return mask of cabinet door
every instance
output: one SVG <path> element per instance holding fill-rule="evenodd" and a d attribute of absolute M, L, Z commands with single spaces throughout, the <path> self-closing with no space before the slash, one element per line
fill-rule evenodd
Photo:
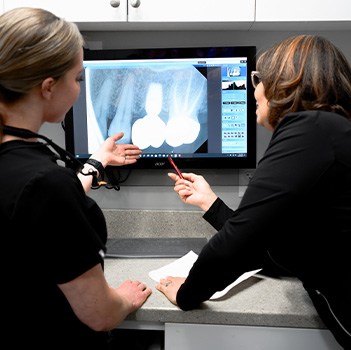
<path fill-rule="evenodd" d="M 128 21 L 131 22 L 253 22 L 254 18 L 255 4 L 255 0 L 193 0 L 128 0 Z"/>
<path fill-rule="evenodd" d="M 351 21 L 351 0 L 301 0 L 285 1 L 283 6 L 281 0 L 256 0 L 256 22 L 265 21 L 271 22 L 294 21 L 300 22 L 307 21 Z"/>
<path fill-rule="evenodd" d="M 248 326 L 218 325 L 169 323 L 165 323 L 165 350 L 211 350 L 215 349 L 228 350 L 236 349 L 241 350 L 251 349 L 272 350 L 342 350 L 341 346 L 337 343 L 330 331 L 325 329 L 310 329 Z"/>
<path fill-rule="evenodd" d="M 56 0 L 4 0 L 4 11 L 21 6 L 40 7 L 51 11 L 58 16 L 74 22 L 96 22 L 115 22 L 120 21 L 127 22 L 127 0 L 73 0 L 69 1 L 65 0 L 64 1 Z M 115 8 L 110 4 L 114 4 Z"/>

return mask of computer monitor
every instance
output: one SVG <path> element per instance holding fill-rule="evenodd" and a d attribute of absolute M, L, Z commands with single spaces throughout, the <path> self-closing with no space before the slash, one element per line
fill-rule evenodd
<path fill-rule="evenodd" d="M 84 50 L 84 63 L 85 78 L 81 85 L 81 93 L 77 101 L 67 115 L 65 120 L 66 140 L 66 149 L 82 160 L 87 159 L 107 137 L 120 131 L 124 131 L 124 136 L 119 143 L 132 143 L 138 145 L 143 151 L 140 160 L 130 168 L 160 169 L 172 167 L 167 158 L 170 154 L 181 169 L 232 168 L 254 168 L 256 164 L 256 129 L 255 102 L 250 79 L 250 72 L 255 69 L 256 48 L 252 46 L 230 46 L 226 47 L 211 47 L 93 50 Z"/>

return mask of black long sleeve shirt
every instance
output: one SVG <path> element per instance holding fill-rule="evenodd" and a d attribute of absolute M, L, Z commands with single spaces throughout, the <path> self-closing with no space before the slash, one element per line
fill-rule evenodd
<path fill-rule="evenodd" d="M 274 132 L 268 147 L 257 167 L 238 208 L 234 211 L 227 207 L 221 199 L 217 199 L 210 209 L 204 214 L 204 218 L 218 231 L 203 249 L 184 283 L 177 293 L 177 304 L 184 310 L 196 309 L 201 302 L 209 299 L 215 292 L 223 289 L 243 273 L 257 268 L 274 269 L 298 277 L 303 283 L 307 290 L 321 291 L 335 307 L 350 333 L 351 306 L 350 273 L 351 263 L 349 241 L 351 237 L 351 122 L 342 116 L 333 113 L 317 111 L 309 111 L 286 115 Z"/>

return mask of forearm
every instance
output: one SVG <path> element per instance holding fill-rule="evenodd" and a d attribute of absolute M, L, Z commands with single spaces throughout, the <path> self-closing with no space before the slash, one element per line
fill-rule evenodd
<path fill-rule="evenodd" d="M 97 158 L 91 157 L 90 160 L 98 161 L 96 162 L 100 163 L 100 170 L 99 167 L 92 164 L 87 163 L 89 160 L 85 163 L 83 169 L 78 174 L 78 178 L 79 178 L 86 193 L 90 190 L 93 184 L 94 177 L 96 178 L 100 176 L 101 178 L 102 174 L 99 172 L 103 172 L 104 166 Z"/>
<path fill-rule="evenodd" d="M 113 329 L 122 323 L 129 314 L 134 311 L 129 302 L 122 297 L 116 290 L 115 288 L 110 287 L 108 292 L 104 303 L 102 303 L 101 308 L 97 308 L 94 313 L 91 314 L 90 327 L 98 331 L 108 331 Z"/>
<path fill-rule="evenodd" d="M 231 208 L 229 208 L 218 196 L 215 200 L 205 213 L 204 212 L 203 218 L 217 230 L 220 230 L 224 224 L 229 218 L 233 216 L 234 212 Z"/>
<path fill-rule="evenodd" d="M 84 164 L 84 166 L 81 172 L 79 174 L 78 172 L 78 177 L 81 182 L 85 192 L 88 193 L 91 188 L 93 180 L 93 176 L 91 175 L 89 175 L 89 171 L 96 171 L 95 167 L 89 164 Z"/>
<path fill-rule="evenodd" d="M 113 329 L 121 323 L 127 316 L 127 315 L 141 307 L 151 293 L 151 289 L 141 282 L 128 280 L 122 283 L 118 288 L 110 287 L 105 278 L 101 265 L 98 264 L 70 282 L 58 285 L 62 291 L 70 304 L 75 314 L 82 322 L 95 331 L 105 331 Z"/>

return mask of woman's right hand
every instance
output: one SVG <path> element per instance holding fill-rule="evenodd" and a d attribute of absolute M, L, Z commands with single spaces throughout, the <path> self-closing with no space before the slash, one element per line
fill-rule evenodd
<path fill-rule="evenodd" d="M 168 175 L 175 183 L 174 187 L 174 191 L 177 192 L 181 200 L 185 203 L 197 206 L 206 212 L 208 210 L 217 198 L 217 196 L 212 190 L 210 186 L 203 176 L 192 173 L 182 173 L 183 179 L 182 179 L 177 175 L 173 173 L 168 173 Z"/>
<path fill-rule="evenodd" d="M 128 313 L 134 312 L 142 306 L 145 302 L 152 292 L 151 288 L 144 283 L 136 280 L 135 281 L 127 280 L 115 289 L 118 293 L 120 297 L 122 297 L 125 301 L 126 305 L 128 305 Z"/>

